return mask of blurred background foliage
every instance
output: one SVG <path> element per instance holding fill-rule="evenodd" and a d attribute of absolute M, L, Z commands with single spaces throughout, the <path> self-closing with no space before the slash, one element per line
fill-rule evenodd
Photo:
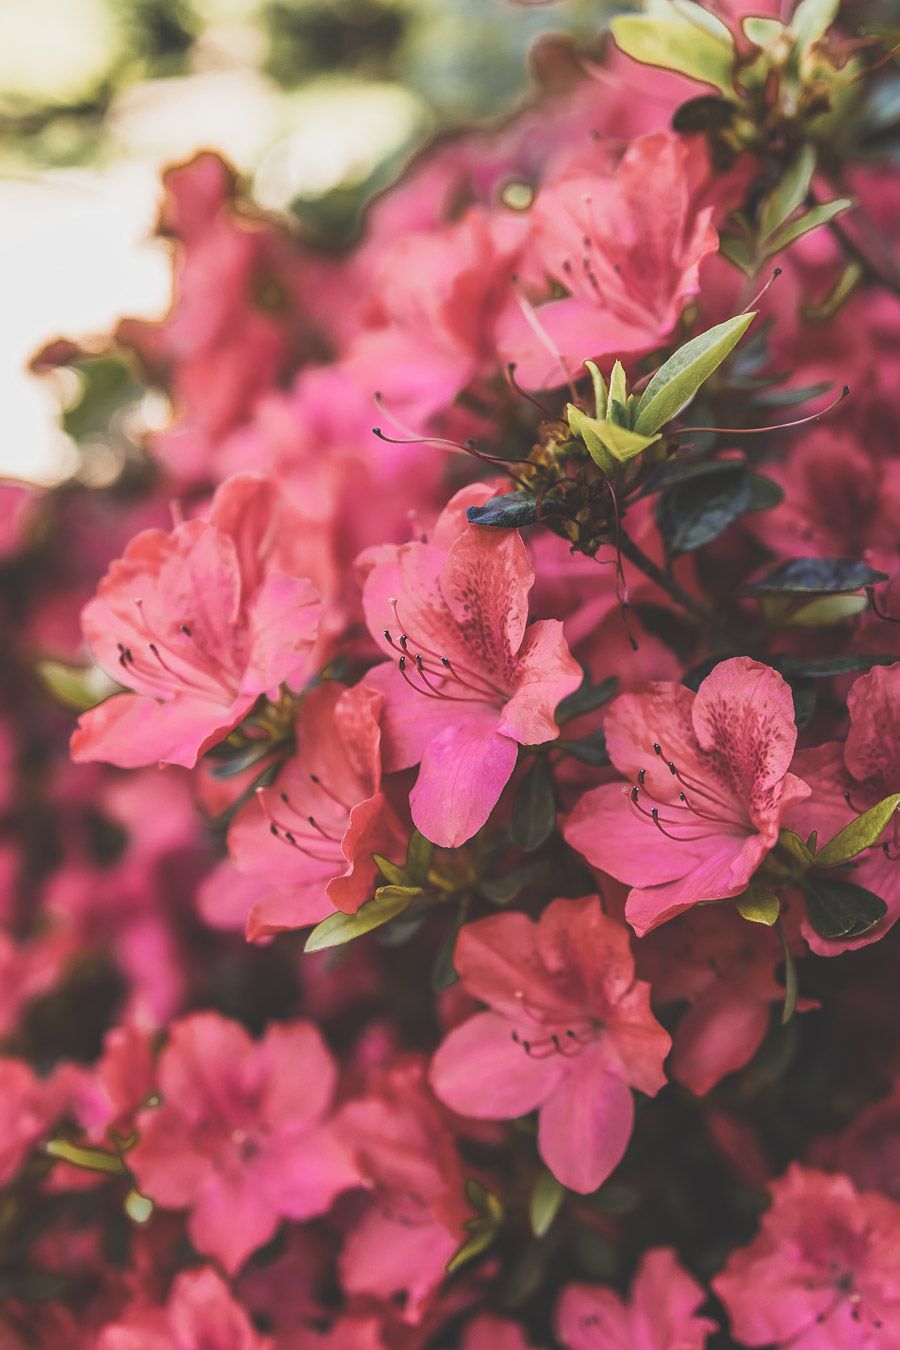
<path fill-rule="evenodd" d="M 30 355 L 60 334 L 99 342 L 123 313 L 158 318 L 168 305 L 171 270 L 164 244 L 149 241 L 158 204 L 161 169 L 206 148 L 220 151 L 244 174 L 257 201 L 268 210 L 294 212 L 324 243 L 340 243 L 350 235 L 366 200 L 396 177 L 412 154 L 442 132 L 505 117 L 529 94 L 529 48 L 544 33 L 569 33 L 590 44 L 603 27 L 610 0 L 566 0 L 554 5 L 517 4 L 510 0 L 1 0 L 0 7 L 0 287 L 7 303 L 0 338 L 0 391 L 8 434 L 0 450 L 0 475 L 50 483 L 74 471 L 73 444 L 59 425 L 58 411 L 72 395 L 26 373 Z"/>

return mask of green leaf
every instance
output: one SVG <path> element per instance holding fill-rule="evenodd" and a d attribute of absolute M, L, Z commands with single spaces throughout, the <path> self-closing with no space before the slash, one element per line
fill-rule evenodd
<path fill-rule="evenodd" d="M 679 15 L 672 4 L 666 17 L 658 17 L 656 13 L 644 15 L 622 15 L 610 20 L 615 42 L 624 53 L 640 63 L 675 71 L 712 86 L 727 94 L 733 92 L 732 72 L 734 60 L 734 49 L 732 41 L 719 36 Z"/>
<path fill-rule="evenodd" d="M 614 695 L 618 686 L 618 677 L 612 675 L 594 686 L 587 680 L 580 688 L 564 698 L 557 706 L 555 719 L 559 725 L 597 709 L 607 703 Z"/>
<path fill-rule="evenodd" d="M 80 714 L 98 705 L 122 688 L 97 665 L 81 667 L 50 659 L 42 659 L 35 663 L 35 671 L 44 688 L 59 705 Z"/>
<path fill-rule="evenodd" d="M 534 494 L 524 491 L 517 491 L 493 497 L 481 506 L 471 506 L 467 508 L 467 517 L 470 523 L 485 527 L 513 529 L 523 527 L 534 523 L 536 519 L 537 502 Z"/>
<path fill-rule="evenodd" d="M 734 317 L 695 337 L 676 351 L 655 374 L 641 397 L 635 430 L 644 435 L 655 433 L 678 413 L 736 346 L 755 316 L 753 311 Z"/>
<path fill-rule="evenodd" d="M 566 1191 L 549 1170 L 543 1169 L 537 1179 L 529 1199 L 529 1215 L 532 1232 L 536 1238 L 543 1238 L 551 1228 L 565 1197 Z"/>
<path fill-rule="evenodd" d="M 457 939 L 466 917 L 466 905 L 460 905 L 441 943 L 432 971 L 431 985 L 435 991 L 451 987 L 459 977 L 454 965 L 455 948 Z"/>
<path fill-rule="evenodd" d="M 127 1194 L 123 1203 L 126 1214 L 135 1224 L 142 1225 L 148 1222 L 153 1215 L 155 1207 L 152 1200 L 133 1188 Z"/>
<path fill-rule="evenodd" d="M 616 463 L 626 462 L 660 439 L 659 435 L 647 436 L 638 434 L 612 420 L 591 418 L 570 403 L 567 408 L 567 420 L 572 432 L 582 439 L 591 456 L 604 473 L 613 472 Z M 611 398 L 610 407 L 617 406 Z"/>
<path fill-rule="evenodd" d="M 741 25 L 744 33 L 748 40 L 755 45 L 765 50 L 775 46 L 785 31 L 785 27 L 782 23 L 775 19 L 750 15 L 744 18 Z"/>
<path fill-rule="evenodd" d="M 520 894 L 527 886 L 543 877 L 547 870 L 548 863 L 544 859 L 528 864 L 503 876 L 482 880 L 478 884 L 479 893 L 491 903 L 500 906 L 508 904 Z"/>
<path fill-rule="evenodd" d="M 765 241 L 766 256 L 770 256 L 782 250 L 799 238 L 821 225 L 825 224 L 854 205 L 851 198 L 839 198 L 830 202 L 817 205 L 796 219 L 789 222 Z"/>
<path fill-rule="evenodd" d="M 504 1218 L 504 1210 L 500 1199 L 473 1179 L 467 1179 L 465 1186 L 467 1199 L 476 1211 L 476 1217 L 465 1222 L 463 1226 L 470 1235 L 446 1264 L 446 1273 L 451 1274 L 486 1250 L 494 1242 Z"/>
<path fill-rule="evenodd" d="M 849 860 L 876 843 L 884 829 L 900 805 L 900 792 L 887 797 L 852 821 L 822 847 L 814 859 L 815 866 L 836 866 Z"/>
<path fill-rule="evenodd" d="M 627 401 L 627 383 L 625 371 L 621 361 L 617 359 L 612 368 L 609 388 L 608 405 L 615 401 L 624 407 Z"/>
<path fill-rule="evenodd" d="M 735 105 L 731 100 L 712 95 L 702 95 L 681 104 L 673 116 L 672 123 L 675 130 L 687 134 L 721 131 L 731 123 L 737 111 Z"/>
<path fill-rule="evenodd" d="M 747 891 L 736 899 L 737 908 L 739 913 L 745 920 L 771 927 L 775 925 L 780 915 L 781 907 L 779 898 L 770 890 L 758 885 L 751 884 Z"/>
<path fill-rule="evenodd" d="M 771 664 L 788 679 L 798 676 L 813 679 L 829 678 L 838 675 L 868 670 L 875 665 L 890 665 L 895 663 L 897 657 L 887 654 L 851 654 L 829 657 L 801 657 L 779 656 L 771 658 Z"/>
<path fill-rule="evenodd" d="M 802 839 L 795 833 L 787 829 L 782 829 L 779 834 L 778 841 L 778 848 L 789 855 L 792 860 L 805 868 L 812 864 L 813 854 Z"/>
<path fill-rule="evenodd" d="M 510 826 L 513 841 L 522 851 L 530 852 L 537 848 L 547 839 L 554 829 L 556 820 L 556 808 L 553 784 L 548 763 L 544 756 L 538 756 L 520 783 L 513 802 Z"/>
<path fill-rule="evenodd" d="M 808 144 L 803 146 L 792 162 L 787 167 L 776 185 L 765 197 L 760 214 L 760 232 L 763 237 L 769 236 L 781 227 L 806 198 L 816 162 L 816 153 L 814 147 Z"/>
<path fill-rule="evenodd" d="M 795 558 L 781 564 L 764 578 L 743 588 L 743 594 L 760 596 L 771 595 L 829 595 L 849 594 L 888 579 L 887 574 L 875 570 L 864 563 L 849 559 L 835 558 Z"/>
<path fill-rule="evenodd" d="M 751 490 L 748 472 L 742 464 L 735 464 L 730 472 L 699 477 L 673 487 L 661 494 L 657 504 L 657 520 L 669 557 L 696 550 L 720 535 L 750 507 Z"/>
<path fill-rule="evenodd" d="M 790 30 L 801 50 L 805 50 L 823 37 L 836 19 L 841 0 L 800 0 L 789 23 Z"/>
<path fill-rule="evenodd" d="M 377 889 L 374 898 L 365 904 L 354 914 L 336 913 L 327 917 L 314 928 L 307 939 L 304 949 L 307 953 L 342 945 L 388 922 L 404 911 L 414 897 L 422 893 L 422 887 L 387 885 Z"/>
<path fill-rule="evenodd" d="M 559 740 L 555 742 L 555 746 L 566 754 L 580 761 L 593 767 L 602 767 L 610 763 L 605 734 L 601 728 L 586 736 L 575 740 Z"/>
<path fill-rule="evenodd" d="M 43 1151 L 52 1158 L 67 1162 L 84 1170 L 112 1175 L 121 1176 L 127 1174 L 127 1168 L 120 1156 L 101 1149 L 81 1146 L 64 1139 L 51 1139 L 44 1144 Z"/>
<path fill-rule="evenodd" d="M 386 882 L 395 886 L 403 886 L 407 880 L 406 870 L 378 854 L 373 854 L 373 861 Z"/>
<path fill-rule="evenodd" d="M 417 830 L 413 829 L 408 842 L 406 864 L 406 870 L 410 878 L 417 884 L 425 881 L 432 861 L 435 845 Z"/>
<path fill-rule="evenodd" d="M 587 359 L 584 364 L 591 377 L 595 403 L 595 416 L 599 419 L 605 418 L 607 412 L 608 392 L 604 378 L 595 362 Z"/>
<path fill-rule="evenodd" d="M 567 422 L 574 436 L 582 440 L 591 457 L 605 475 L 609 476 L 615 471 L 616 465 L 612 455 L 607 449 L 597 430 L 601 424 L 598 419 L 591 418 L 575 405 L 569 404 L 566 410 Z"/>
<path fill-rule="evenodd" d="M 863 935 L 878 923 L 888 910 L 884 901 L 867 889 L 847 880 L 819 875 L 805 878 L 803 886 L 809 923 L 819 935 L 827 939 L 852 938 Z"/>
<path fill-rule="evenodd" d="M 785 967 L 785 994 L 782 1015 L 782 1025 L 786 1025 L 790 1020 L 796 1009 L 798 993 L 798 985 L 796 964 L 787 937 L 783 924 L 779 918 L 776 925 L 780 940 Z"/>

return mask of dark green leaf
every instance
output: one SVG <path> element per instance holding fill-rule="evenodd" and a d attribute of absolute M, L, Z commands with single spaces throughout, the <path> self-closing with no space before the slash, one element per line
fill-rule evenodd
<path fill-rule="evenodd" d="M 781 564 L 766 577 L 743 588 L 744 593 L 750 595 L 840 594 L 852 593 L 887 579 L 887 575 L 855 560 L 840 558 L 795 558 Z"/>
<path fill-rule="evenodd" d="M 669 489 L 660 496 L 657 505 L 657 520 L 668 554 L 672 556 L 696 550 L 719 536 L 751 505 L 751 490 L 749 475 L 743 465 L 738 464 L 730 472 L 694 478 Z"/>
<path fill-rule="evenodd" d="M 798 985 L 796 965 L 783 924 L 779 917 L 776 924 L 782 948 L 784 963 L 785 994 L 782 1015 L 782 1025 L 786 1025 L 795 1012 L 798 994 Z"/>
<path fill-rule="evenodd" d="M 675 130 L 683 134 L 706 133 L 722 130 L 730 124 L 736 113 L 736 105 L 727 99 L 713 95 L 702 95 L 686 102 L 677 109 L 671 122 Z"/>
<path fill-rule="evenodd" d="M 601 728 L 589 735 L 579 739 L 556 741 L 556 746 L 566 754 L 580 761 L 593 767 L 601 767 L 610 763 L 605 736 Z"/>
<path fill-rule="evenodd" d="M 808 725 L 815 711 L 817 700 L 817 687 L 814 681 L 800 678 L 790 681 L 795 723 L 799 730 Z"/>
<path fill-rule="evenodd" d="M 842 878 L 816 875 L 807 877 L 803 884 L 808 919 L 814 930 L 825 939 L 853 938 L 863 935 L 878 923 L 888 910 L 883 900 L 865 888 Z"/>
<path fill-rule="evenodd" d="M 373 860 L 382 876 L 387 883 L 398 886 L 405 884 L 407 877 L 406 870 L 378 854 L 373 854 Z"/>
<path fill-rule="evenodd" d="M 746 510 L 756 512 L 770 509 L 779 504 L 784 498 L 784 492 L 780 485 L 768 478 L 751 472 L 748 476 L 750 487 L 750 502 Z"/>
<path fill-rule="evenodd" d="M 480 894 L 491 903 L 500 906 L 510 903 L 514 899 L 529 885 L 544 876 L 548 865 L 543 859 L 517 869 L 503 876 L 479 881 L 478 888 Z"/>
<path fill-rule="evenodd" d="M 787 656 L 772 657 L 771 664 L 787 678 L 802 677 L 813 679 L 827 678 L 843 674 L 867 670 L 874 665 L 891 665 L 897 660 L 894 655 L 855 654 L 827 657 L 794 658 Z"/>
<path fill-rule="evenodd" d="M 536 850 L 554 830 L 556 815 L 555 797 L 552 779 L 547 761 L 543 756 L 538 756 L 518 787 L 512 807 L 511 824 L 511 835 L 516 845 L 525 852 Z"/>
<path fill-rule="evenodd" d="M 597 709 L 609 701 L 615 693 L 618 685 L 618 677 L 612 676 L 593 686 L 588 680 L 577 690 L 562 700 L 557 707 L 555 717 L 558 724 L 562 725 L 568 721 Z"/>
<path fill-rule="evenodd" d="M 520 491 L 496 496 L 480 506 L 467 507 L 467 518 L 473 524 L 498 528 L 520 528 L 534 523 L 536 519 L 536 499 L 533 493 Z"/>
<path fill-rule="evenodd" d="M 459 977 L 454 965 L 454 955 L 457 938 L 466 916 L 466 909 L 460 905 L 441 943 L 432 972 L 432 988 L 436 990 L 447 988 L 456 983 Z"/>
<path fill-rule="evenodd" d="M 435 846 L 417 830 L 413 829 L 408 843 L 406 863 L 406 870 L 410 879 L 417 883 L 425 882 L 431 863 Z"/>

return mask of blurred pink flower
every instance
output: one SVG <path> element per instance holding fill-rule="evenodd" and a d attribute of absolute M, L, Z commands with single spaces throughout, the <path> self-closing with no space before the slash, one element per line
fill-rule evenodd
<path fill-rule="evenodd" d="M 658 1248 L 645 1252 L 626 1303 L 613 1289 L 583 1284 L 571 1284 L 563 1292 L 556 1314 L 557 1335 L 566 1350 L 702 1350 L 717 1324 L 709 1318 L 698 1316 L 696 1310 L 706 1300 L 704 1290 L 683 1271 L 672 1249 Z"/>

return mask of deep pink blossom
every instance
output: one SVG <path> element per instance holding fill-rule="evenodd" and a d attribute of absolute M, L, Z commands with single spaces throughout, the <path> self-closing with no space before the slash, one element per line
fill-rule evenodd
<path fill-rule="evenodd" d="M 435 527 L 431 540 L 378 550 L 365 584 L 364 603 L 369 632 L 393 660 L 367 674 L 366 682 L 384 692 L 385 767 L 392 771 L 420 763 L 419 777 L 409 799 L 413 821 L 425 836 L 440 845 L 453 848 L 472 836 L 486 821 L 514 769 L 519 745 L 542 744 L 559 736 L 554 714 L 558 702 L 581 683 L 581 671 L 569 653 L 559 620 L 543 620 L 528 625 L 528 594 L 535 576 L 519 533 L 460 525 L 464 505 L 490 495 L 490 489 L 473 487 L 456 494 Z"/>
<path fill-rule="evenodd" d="M 608 783 L 586 794 L 571 813 L 564 832 L 569 843 L 597 867 L 631 886 L 625 915 L 639 936 L 697 903 L 739 895 L 776 842 L 786 810 L 809 795 L 809 786 L 788 771 L 797 738 L 790 688 L 776 671 L 742 656 L 717 664 L 695 694 L 680 684 L 654 683 L 614 700 L 604 721 L 610 758 L 629 784 Z"/>
<path fill-rule="evenodd" d="M 349 1294 L 371 1294 L 385 1301 L 404 1296 L 404 1317 L 413 1323 L 420 1320 L 426 1299 L 443 1280 L 447 1263 L 466 1237 L 462 1222 L 473 1216 L 464 1196 L 464 1174 L 447 1114 L 435 1100 L 424 1079 L 426 1063 L 419 1059 L 399 1060 L 385 1072 L 374 1076 L 369 1094 L 342 1107 L 338 1120 L 341 1139 L 352 1149 L 372 1199 L 345 1241 L 340 1260 L 341 1283 Z"/>
<path fill-rule="evenodd" d="M 536 925 L 522 913 L 497 915 L 464 927 L 456 944 L 455 965 L 466 991 L 490 1006 L 451 1031 L 434 1056 L 431 1079 L 438 1096 L 455 1111 L 479 1119 L 509 1119 L 539 1110 L 538 1151 L 563 1185 L 583 1193 L 594 1191 L 621 1161 L 634 1123 L 631 1086 L 654 1096 L 665 1083 L 662 1065 L 671 1041 L 649 1010 L 649 985 L 635 979 L 627 929 L 603 914 L 596 896 L 574 901 L 559 899 L 547 906 Z"/>
<path fill-rule="evenodd" d="M 579 372 L 585 359 L 610 354 L 643 353 L 657 346 L 672 330 L 688 300 L 699 291 L 699 266 L 719 245 L 711 205 L 699 206 L 691 191 L 688 143 L 671 132 L 656 132 L 633 141 L 612 173 L 601 162 L 593 173 L 582 162 L 539 191 L 532 212 L 532 235 L 525 255 L 569 295 L 532 308 L 528 300 L 511 301 L 500 329 L 500 344 L 507 358 L 516 362 L 519 378 L 531 387 L 556 386 Z"/>
<path fill-rule="evenodd" d="M 184 522 L 168 534 L 154 529 L 134 537 L 121 560 L 113 564 L 82 616 L 85 633 L 102 668 L 134 692 L 117 694 L 83 715 L 71 741 L 75 761 L 104 760 L 129 768 L 160 761 L 192 767 L 200 754 L 227 735 L 262 694 L 304 679 L 316 635 L 320 606 L 311 583 L 281 570 L 290 553 L 290 539 L 279 535 L 277 488 L 273 481 L 246 474 L 229 480 L 216 494 L 207 519 Z"/>
<path fill-rule="evenodd" d="M 104 1328 L 96 1342 L 96 1350 L 273 1350 L 272 1338 L 257 1334 L 246 1311 L 231 1295 L 225 1281 L 210 1267 L 182 1271 L 174 1281 L 165 1307 L 137 1304 L 128 1309 L 123 1319 Z"/>
<path fill-rule="evenodd" d="M 197 1249 L 216 1257 L 229 1272 L 237 1271 L 247 1257 L 273 1235 L 281 1218 L 305 1220 L 325 1212 L 337 1194 L 358 1182 L 357 1172 L 327 1119 L 336 1086 L 336 1067 L 317 1029 L 311 1023 L 272 1024 L 261 1041 L 254 1042 L 240 1025 L 211 1013 L 199 1013 L 172 1024 L 157 1074 L 163 1104 L 139 1116 L 140 1140 L 128 1158 L 142 1191 L 164 1208 L 189 1209 L 188 1230 Z"/>
<path fill-rule="evenodd" d="M 382 699 L 378 691 L 362 686 L 350 689 L 329 681 L 306 695 L 295 722 L 296 753 L 280 771 L 273 786 L 261 789 L 235 819 L 228 833 L 228 848 L 238 870 L 262 884 L 263 896 L 255 900 L 246 922 L 250 938 L 319 921 L 337 908 L 351 914 L 372 897 L 378 874 L 372 855 L 377 853 L 402 862 L 407 844 L 400 823 L 382 792 L 379 715 Z M 212 887 L 206 905 L 216 907 L 216 881 Z"/>
<path fill-rule="evenodd" d="M 697 1309 L 705 1300 L 705 1292 L 680 1266 L 674 1252 L 667 1248 L 657 1248 L 645 1254 L 632 1284 L 629 1299 L 625 1301 L 612 1289 L 588 1284 L 571 1284 L 563 1292 L 556 1314 L 557 1335 L 566 1350 L 704 1350 L 709 1334 L 718 1328 L 711 1319 L 697 1315 Z"/>
<path fill-rule="evenodd" d="M 750 1245 L 733 1253 L 712 1286 L 726 1307 L 734 1336 L 746 1346 L 777 1346 L 781 1350 L 876 1350 L 900 1343 L 900 1268 L 896 1259 L 900 1235 L 900 1205 L 876 1193 L 859 1193 L 847 1177 L 805 1169 L 795 1164 L 771 1186 L 772 1205 L 761 1220 L 760 1232 Z"/>

